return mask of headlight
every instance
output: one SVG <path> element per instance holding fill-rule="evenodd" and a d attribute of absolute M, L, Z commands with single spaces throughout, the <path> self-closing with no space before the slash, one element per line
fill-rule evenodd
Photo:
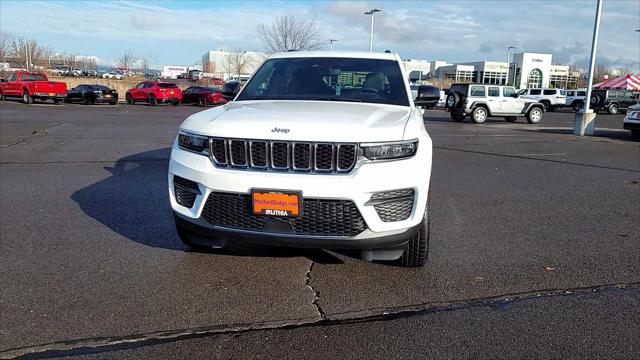
<path fill-rule="evenodd" d="M 371 160 L 396 159 L 406 158 L 414 156 L 417 150 L 418 144 L 418 139 L 397 142 L 379 143 L 369 143 L 359 144 L 363 151 L 365 157 Z"/>
<path fill-rule="evenodd" d="M 208 149 L 209 139 L 206 137 L 190 134 L 182 133 L 178 133 L 178 145 L 182 148 L 192 151 L 201 153 L 203 152 L 207 152 Z"/>

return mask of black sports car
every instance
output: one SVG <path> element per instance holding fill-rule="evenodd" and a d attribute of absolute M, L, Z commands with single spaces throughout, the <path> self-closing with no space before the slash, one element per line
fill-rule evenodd
<path fill-rule="evenodd" d="M 85 104 L 108 103 L 114 105 L 118 102 L 118 95 L 117 91 L 106 86 L 95 84 L 82 84 L 74 88 L 68 90 L 67 96 L 65 102 L 70 103 L 76 101 L 81 101 Z"/>

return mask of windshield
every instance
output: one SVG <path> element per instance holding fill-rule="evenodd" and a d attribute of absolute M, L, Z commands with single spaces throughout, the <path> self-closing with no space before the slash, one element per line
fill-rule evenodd
<path fill-rule="evenodd" d="M 158 86 L 162 88 L 177 88 L 177 85 L 173 83 L 158 83 Z"/>
<path fill-rule="evenodd" d="M 239 95 L 236 101 L 249 100 L 306 100 L 349 101 L 387 104 L 409 106 L 409 100 L 407 95 L 405 82 L 397 62 L 390 60 L 384 60 L 349 58 L 333 58 L 292 58 L 270 59 L 264 63 Z"/>

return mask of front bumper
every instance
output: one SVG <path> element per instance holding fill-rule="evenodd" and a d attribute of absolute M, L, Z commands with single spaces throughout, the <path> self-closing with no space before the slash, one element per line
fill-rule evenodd
<path fill-rule="evenodd" d="M 623 128 L 629 130 L 640 130 L 640 121 L 637 122 L 635 121 L 632 122 L 628 120 L 623 123 Z"/>
<path fill-rule="evenodd" d="M 431 140 L 427 137 L 421 139 L 417 154 L 409 159 L 381 162 L 360 161 L 350 174 L 310 174 L 289 172 L 241 170 L 215 167 L 209 157 L 180 149 L 174 142 L 169 165 L 168 184 L 171 205 L 178 221 L 185 223 L 196 232 L 208 236 L 253 241 L 268 244 L 302 247 L 368 249 L 386 248 L 404 246 L 409 238 L 415 234 L 423 219 L 427 201 L 430 180 L 431 164 Z M 300 191 L 303 198 L 353 201 L 366 225 L 366 230 L 354 236 L 324 236 L 320 234 L 307 235 L 280 232 L 276 233 L 219 227 L 205 221 L 202 214 L 206 201 L 211 193 L 251 194 L 251 189 L 265 189 L 285 191 Z M 373 194 L 398 189 L 413 189 L 414 193 L 413 207 L 410 216 L 404 220 L 384 222 L 370 201 Z M 177 203 L 174 191 L 174 176 L 178 176 L 198 183 L 199 192 L 192 207 L 188 208 Z"/>

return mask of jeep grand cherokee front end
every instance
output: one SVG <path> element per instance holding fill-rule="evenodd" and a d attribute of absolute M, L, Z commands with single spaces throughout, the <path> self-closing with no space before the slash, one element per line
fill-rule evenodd
<path fill-rule="evenodd" d="M 421 112 L 414 107 L 399 56 L 391 54 L 324 52 L 294 52 L 272 55 L 257 71 L 232 103 L 192 115 L 182 123 L 172 150 L 168 178 L 170 198 L 180 239 L 190 246 L 223 246 L 230 241 L 251 241 L 262 244 L 333 249 L 359 249 L 364 260 L 398 260 L 406 266 L 422 266 L 426 261 L 429 228 L 428 199 L 431 167 L 432 145 L 423 123 Z"/>

